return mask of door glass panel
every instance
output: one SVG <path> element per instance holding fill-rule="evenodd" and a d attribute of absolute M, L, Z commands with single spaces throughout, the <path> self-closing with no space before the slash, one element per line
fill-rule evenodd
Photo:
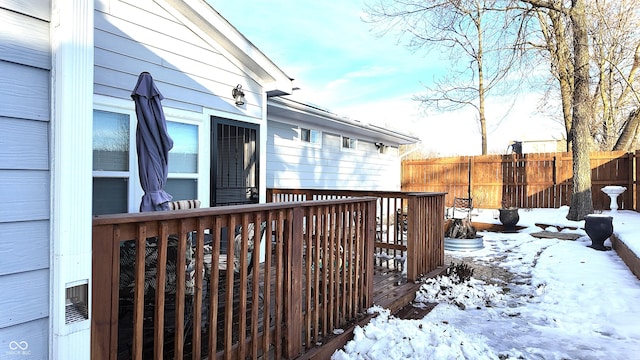
<path fill-rule="evenodd" d="M 129 171 L 129 146 L 130 140 L 129 115 L 96 110 L 94 110 L 93 115 L 93 171 Z"/>

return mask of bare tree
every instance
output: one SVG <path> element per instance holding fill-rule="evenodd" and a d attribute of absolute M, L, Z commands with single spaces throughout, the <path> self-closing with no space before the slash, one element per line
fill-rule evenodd
<path fill-rule="evenodd" d="M 569 20 L 568 25 L 572 35 L 570 39 L 573 52 L 572 62 L 573 68 L 573 80 L 571 118 L 569 138 L 573 152 L 573 182 L 571 202 L 567 218 L 571 220 L 583 220 L 584 216 L 593 213 L 593 207 L 591 187 L 591 178 L 590 155 L 592 140 L 590 129 L 590 125 L 592 117 L 592 103 L 590 93 L 590 53 L 587 20 L 586 5 L 585 0 L 571 0 L 570 4 L 566 4 L 561 0 L 521 0 L 521 2 L 531 5 L 535 9 L 542 9 L 552 16 L 558 16 L 558 20 L 568 15 Z"/>
<path fill-rule="evenodd" d="M 593 104 L 594 120 L 591 126 L 592 137 L 600 149 L 605 150 L 617 149 L 622 150 L 630 150 L 633 143 L 633 134 L 637 133 L 637 110 L 640 105 L 636 75 L 640 65 L 640 15 L 637 10 L 640 5 L 639 0 L 598 0 L 588 4 L 589 30 L 589 36 L 591 40 L 592 70 L 594 77 Z"/>
<path fill-rule="evenodd" d="M 613 150 L 625 150 L 627 151 L 632 150 L 634 143 L 637 143 L 640 136 L 640 108 L 631 112 L 623 128 L 622 132 L 615 145 Z"/>
<path fill-rule="evenodd" d="M 381 33 L 385 34 L 391 31 L 398 31 L 401 37 L 409 35 L 408 47 L 412 49 L 448 49 L 451 67 L 447 75 L 435 80 L 433 86 L 426 87 L 426 93 L 414 97 L 428 108 L 435 108 L 441 110 L 453 110 L 465 107 L 475 108 L 481 137 L 481 153 L 487 155 L 487 138 L 486 99 L 489 92 L 499 86 L 504 86 L 504 79 L 513 62 L 513 53 L 510 47 L 505 46 L 507 37 L 502 10 L 495 7 L 497 0 L 376 0 L 367 6 L 368 21 L 383 26 Z"/>
<path fill-rule="evenodd" d="M 572 143 L 573 157 L 573 185 L 571 203 L 567 218 L 571 220 L 583 220 L 584 216 L 593 213 L 593 208 L 591 186 L 591 168 L 590 163 L 591 139 L 589 130 L 590 116 L 589 62 L 590 58 L 585 0 L 572 0 L 570 15 L 573 34 L 574 66 L 574 77 L 573 106 L 571 134 L 570 138 Z"/>
<path fill-rule="evenodd" d="M 595 147 L 604 150 L 632 150 L 637 144 L 638 121 L 636 116 L 640 97 L 637 91 L 640 87 L 636 75 L 640 65 L 640 13 L 636 10 L 640 5 L 639 0 L 598 0 L 586 3 L 586 12 L 590 53 L 590 73 L 591 107 L 590 132 Z M 561 10 L 563 1 L 546 1 L 547 4 L 555 4 L 556 8 L 540 7 L 541 1 L 528 1 L 524 0 L 519 3 L 536 4 L 528 12 L 535 13 L 541 36 L 536 37 L 526 32 L 527 38 L 520 42 L 521 46 L 542 50 L 538 54 L 551 63 L 551 73 L 555 79 L 562 103 L 563 116 L 569 140 L 571 135 L 573 86 L 573 53 L 570 45 L 573 39 L 570 12 Z"/>
<path fill-rule="evenodd" d="M 640 99 L 637 72 L 640 67 L 640 38 L 638 5 L 639 0 L 484 0 L 376 0 L 375 4 L 368 7 L 369 20 L 387 26 L 382 33 L 398 29 L 401 37 L 408 34 L 410 48 L 448 49 L 453 68 L 447 76 L 437 80 L 427 93 L 416 98 L 428 106 L 443 109 L 452 109 L 468 106 L 476 108 L 482 140 L 482 154 L 486 153 L 487 142 L 485 104 L 488 92 L 497 88 L 512 68 L 512 58 L 504 56 L 503 50 L 512 48 L 506 45 L 511 38 L 515 18 L 522 19 L 517 33 L 525 46 L 535 45 L 549 62 L 551 73 L 557 81 L 568 143 L 573 153 L 573 193 L 568 219 L 580 220 L 593 211 L 591 188 L 590 152 L 597 143 L 601 148 L 628 149 L 637 144 L 640 133 Z M 536 34 L 527 32 L 527 19 L 537 19 Z"/>
<path fill-rule="evenodd" d="M 545 8 L 535 8 L 531 10 L 534 13 L 540 27 L 542 43 L 537 43 L 528 39 L 524 39 L 523 44 L 532 45 L 534 49 L 538 49 L 543 58 L 548 58 L 551 74 L 557 81 L 560 94 L 562 115 L 567 136 L 567 151 L 569 151 L 571 146 L 570 139 L 572 120 L 573 76 L 573 68 L 572 53 L 570 48 L 565 16 L 562 12 Z"/>

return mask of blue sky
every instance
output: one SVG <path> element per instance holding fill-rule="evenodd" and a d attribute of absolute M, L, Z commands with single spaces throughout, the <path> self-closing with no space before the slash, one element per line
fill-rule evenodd
<path fill-rule="evenodd" d="M 427 61 L 425 54 L 413 54 L 402 46 L 397 44 L 393 36 L 377 37 L 371 25 L 362 21 L 364 1 L 339 1 L 335 0 L 319 1 L 297 0 L 265 1 L 261 0 L 245 1 L 209 0 L 215 9 L 219 12 L 295 81 L 295 85 L 301 88 L 295 96 L 340 114 L 362 120 L 358 110 L 362 104 L 394 101 L 404 102 L 404 108 L 412 108 L 415 104 L 411 97 L 423 89 L 421 82 L 429 81 L 435 73 L 443 70 L 433 61 Z M 370 122 L 377 123 L 385 121 L 379 118 Z"/>
<path fill-rule="evenodd" d="M 447 72 L 448 64 L 447 55 L 436 52 L 413 52 L 401 45 L 393 35 L 377 36 L 374 25 L 363 22 L 365 0 L 327 0 L 323 1 L 299 0 L 249 0 L 245 1 L 207 0 L 213 7 L 288 75 L 295 79 L 294 85 L 301 88 L 294 93 L 296 99 L 325 108 L 339 115 L 381 126 L 386 126 L 419 137 L 431 148 L 443 154 L 455 152 L 473 153 L 480 151 L 480 140 L 475 112 L 470 109 L 442 114 L 431 113 L 427 116 L 412 97 L 424 91 L 424 86 Z M 518 99 L 516 109 L 510 112 L 511 121 L 504 121 L 504 114 L 514 100 L 493 99 L 488 105 L 489 150 L 502 151 L 510 141 L 529 137 L 534 139 L 557 137 L 557 126 L 552 123 L 541 125 L 539 121 L 549 121 L 536 114 L 537 100 L 530 94 Z M 457 142 L 469 148 L 461 151 L 449 149 L 452 137 L 442 133 L 455 129 Z"/>

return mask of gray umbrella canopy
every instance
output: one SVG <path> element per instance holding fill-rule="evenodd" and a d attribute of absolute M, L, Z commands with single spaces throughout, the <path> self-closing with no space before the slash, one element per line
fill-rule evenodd
<path fill-rule="evenodd" d="M 136 146 L 138 157 L 139 176 L 142 188 L 145 192 L 141 200 L 140 211 L 150 211 L 169 210 L 168 202 L 172 200 L 172 196 L 163 190 L 167 180 L 168 168 L 168 154 L 173 146 L 173 141 L 168 134 L 166 122 L 161 103 L 163 97 L 155 85 L 151 73 L 144 72 L 139 75 L 138 81 L 131 95 L 135 103 L 136 113 L 138 121 L 136 132 Z"/>

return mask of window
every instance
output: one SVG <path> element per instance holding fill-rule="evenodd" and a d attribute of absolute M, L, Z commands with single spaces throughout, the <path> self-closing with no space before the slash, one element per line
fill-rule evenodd
<path fill-rule="evenodd" d="M 137 155 L 129 149 L 135 149 L 135 127 L 136 121 L 134 112 L 121 113 L 99 110 L 94 110 L 93 115 L 93 215 L 134 212 L 138 210 L 140 199 L 143 194 L 139 181 L 137 167 Z M 165 187 L 165 191 L 172 195 L 174 200 L 197 199 L 199 131 L 198 125 L 167 121 L 167 129 L 175 145 L 169 153 L 169 174 Z"/>
<path fill-rule="evenodd" d="M 345 149 L 356 149 L 357 145 L 357 139 L 354 139 L 349 137 L 343 136 L 342 139 L 342 148 Z"/>
<path fill-rule="evenodd" d="M 301 128 L 300 129 L 300 140 L 303 142 L 314 144 L 320 144 L 321 142 L 321 132 L 316 130 Z"/>
<path fill-rule="evenodd" d="M 119 114 L 96 110 L 94 113 L 93 136 L 93 171 L 129 171 L 129 153 L 130 133 L 129 116 L 125 114 Z"/>
<path fill-rule="evenodd" d="M 167 182 L 165 187 L 165 191 L 173 196 L 173 200 L 182 200 L 197 199 L 198 158 L 198 127 L 197 125 L 167 121 L 167 127 L 168 133 L 174 142 L 174 146 L 169 153 L 168 164 L 168 169 L 169 173 Z"/>
<path fill-rule="evenodd" d="M 167 127 L 168 133 L 174 142 L 174 146 L 170 152 L 168 161 L 169 165 L 169 173 L 198 173 L 197 165 L 198 161 L 198 127 L 195 125 L 167 121 Z"/>
<path fill-rule="evenodd" d="M 93 215 L 128 212 L 128 207 L 130 168 L 130 145 L 131 141 L 130 128 L 130 115 L 95 110 L 93 122 L 93 169 L 94 173 L 93 184 Z"/>

